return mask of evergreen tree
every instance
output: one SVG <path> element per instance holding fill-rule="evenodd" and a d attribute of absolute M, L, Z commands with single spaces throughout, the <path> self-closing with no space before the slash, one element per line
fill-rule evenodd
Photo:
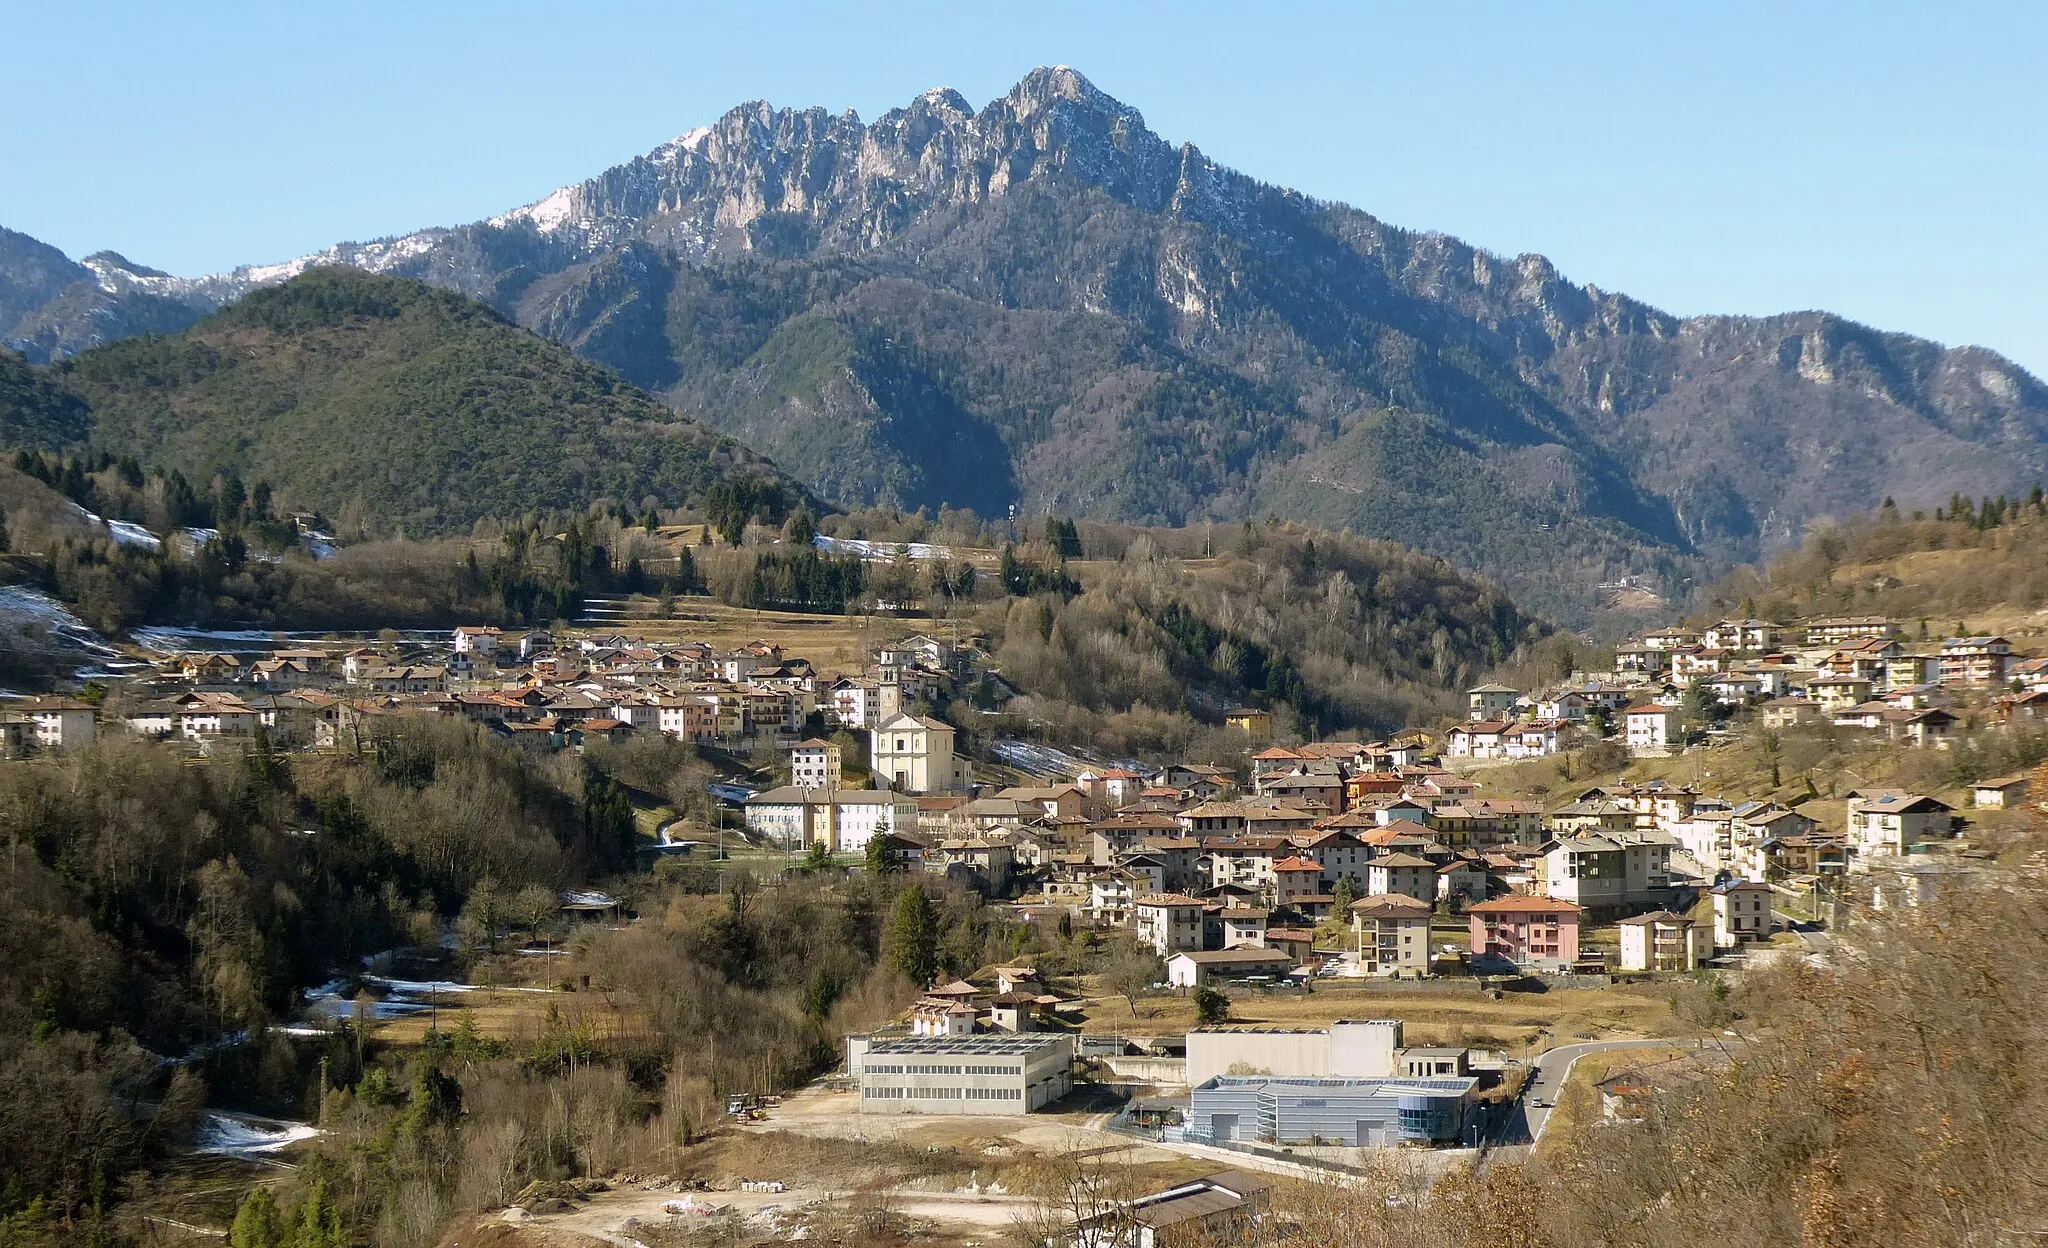
<path fill-rule="evenodd" d="M 825 967 L 821 966 L 815 969 L 806 990 L 804 1006 L 804 1012 L 811 1018 L 822 1020 L 828 1016 L 840 993 L 840 986 L 836 977 Z"/>
<path fill-rule="evenodd" d="M 288 1248 L 349 1248 L 349 1237 L 341 1222 L 339 1211 L 328 1195 L 324 1179 L 315 1182 L 302 1207 L 296 1230 L 289 1242 Z"/>
<path fill-rule="evenodd" d="M 608 867 L 630 863 L 636 846 L 637 826 L 631 804 L 624 790 L 608 775 L 586 760 L 584 778 L 583 825 L 584 843 L 594 862 Z"/>
<path fill-rule="evenodd" d="M 865 868 L 871 875 L 878 876 L 896 872 L 900 866 L 893 841 L 887 836 L 879 833 L 870 838 L 866 845 L 865 856 Z"/>
<path fill-rule="evenodd" d="M 921 885 L 912 885 L 899 895 L 892 912 L 884 944 L 884 956 L 887 964 L 921 988 L 930 987 L 938 974 L 938 927 L 935 907 Z"/>
<path fill-rule="evenodd" d="M 1340 919 L 1349 914 L 1351 905 L 1357 900 L 1356 887 L 1353 877 L 1346 875 L 1340 876 L 1333 889 L 1331 911 L 1332 917 Z"/>
<path fill-rule="evenodd" d="M 282 1248 L 284 1231 L 276 1203 L 269 1186 L 258 1186 L 245 1198 L 237 1212 L 227 1235 L 227 1248 Z"/>

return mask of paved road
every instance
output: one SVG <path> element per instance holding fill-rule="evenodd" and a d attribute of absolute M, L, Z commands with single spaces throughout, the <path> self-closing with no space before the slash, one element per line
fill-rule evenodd
<path fill-rule="evenodd" d="M 1816 954 L 1826 954 L 1831 950 L 1833 943 L 1832 937 L 1824 931 L 1796 927 L 1791 930 L 1806 946 L 1809 952 Z"/>
<path fill-rule="evenodd" d="M 1525 1161 L 1539 1141 L 1552 1112 L 1543 1106 L 1554 1106 L 1576 1061 L 1587 1054 L 1609 1051 L 1653 1048 L 1694 1047 L 1698 1042 L 1675 1039 L 1647 1039 L 1643 1040 L 1592 1042 L 1557 1047 L 1542 1054 L 1534 1061 L 1535 1072 L 1512 1116 L 1501 1132 L 1502 1143 L 1489 1154 L 1508 1161 Z"/>

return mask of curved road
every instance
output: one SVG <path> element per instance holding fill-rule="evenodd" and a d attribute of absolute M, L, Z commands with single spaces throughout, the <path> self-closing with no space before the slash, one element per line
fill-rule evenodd
<path fill-rule="evenodd" d="M 1666 1038 L 1662 1039 L 1592 1042 L 1562 1046 L 1546 1051 L 1535 1059 L 1533 1076 L 1513 1114 L 1500 1132 L 1502 1143 L 1489 1154 L 1505 1154 L 1506 1160 L 1525 1161 L 1541 1138 L 1551 1113 L 1547 1106 L 1554 1106 L 1577 1060 L 1589 1054 L 1608 1051 L 1656 1048 L 1698 1048 L 1701 1041 Z"/>

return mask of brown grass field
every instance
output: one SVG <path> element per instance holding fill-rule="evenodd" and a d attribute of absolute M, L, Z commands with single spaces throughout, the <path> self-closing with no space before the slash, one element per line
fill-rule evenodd
<path fill-rule="evenodd" d="M 1580 1040 L 1654 1037 L 1684 1030 L 1666 998 L 1655 990 L 1621 986 L 1602 989 L 1554 989 L 1540 993 L 1506 993 L 1499 1000 L 1469 989 L 1439 988 L 1399 989 L 1319 983 L 1309 996 L 1232 994 L 1232 1022 L 1312 1026 L 1343 1019 L 1399 1018 L 1408 1044 L 1447 1044 L 1499 1048 L 1517 1056 L 1532 1046 L 1547 1047 Z M 1084 1030 L 1091 1032 L 1180 1032 L 1197 1024 L 1192 998 L 1173 996 L 1139 997 L 1136 1017 L 1122 997 L 1102 996 L 1090 1000 Z"/>
<path fill-rule="evenodd" d="M 822 671 L 858 669 L 875 646 L 922 631 L 967 640 L 972 629 L 963 621 L 956 625 L 946 620 L 860 615 L 849 616 L 747 609 L 695 596 L 676 600 L 673 614 L 666 618 L 651 618 L 659 603 L 652 599 L 634 599 L 635 608 L 650 612 L 650 618 L 632 618 L 579 630 L 613 632 L 637 639 L 662 642 L 700 641 L 727 650 L 759 640 L 780 645 L 789 656 L 807 659 Z"/>

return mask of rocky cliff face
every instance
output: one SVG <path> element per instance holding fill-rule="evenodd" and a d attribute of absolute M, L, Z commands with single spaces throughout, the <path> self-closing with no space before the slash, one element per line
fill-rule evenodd
<path fill-rule="evenodd" d="M 1888 494 L 1909 508 L 1965 493 L 2017 492 L 2048 473 L 2048 390 L 1996 354 L 1881 333 L 1825 314 L 1681 320 L 1622 295 L 1568 282 L 1542 256 L 1501 257 L 1264 184 L 1154 135 L 1139 115 L 1066 68 L 1051 68 L 976 112 L 956 91 L 934 90 L 876 120 L 750 103 L 637 159 L 496 218 L 200 279 L 167 278 L 112 257 L 89 258 L 90 284 L 45 255 L 39 269 L 0 258 L 0 325 L 16 303 L 55 325 L 21 349 L 48 357 L 158 319 L 193 315 L 317 264 L 347 264 L 471 293 L 768 453 L 839 503 L 1065 512 L 1139 521 L 1226 521 L 1274 512 L 1397 538 L 1492 571 L 1540 606 L 1577 615 L 1604 579 L 1644 573 L 1673 586 L 1720 560 L 1755 557 L 1792 541 L 1815 516 L 1869 508 Z"/>

